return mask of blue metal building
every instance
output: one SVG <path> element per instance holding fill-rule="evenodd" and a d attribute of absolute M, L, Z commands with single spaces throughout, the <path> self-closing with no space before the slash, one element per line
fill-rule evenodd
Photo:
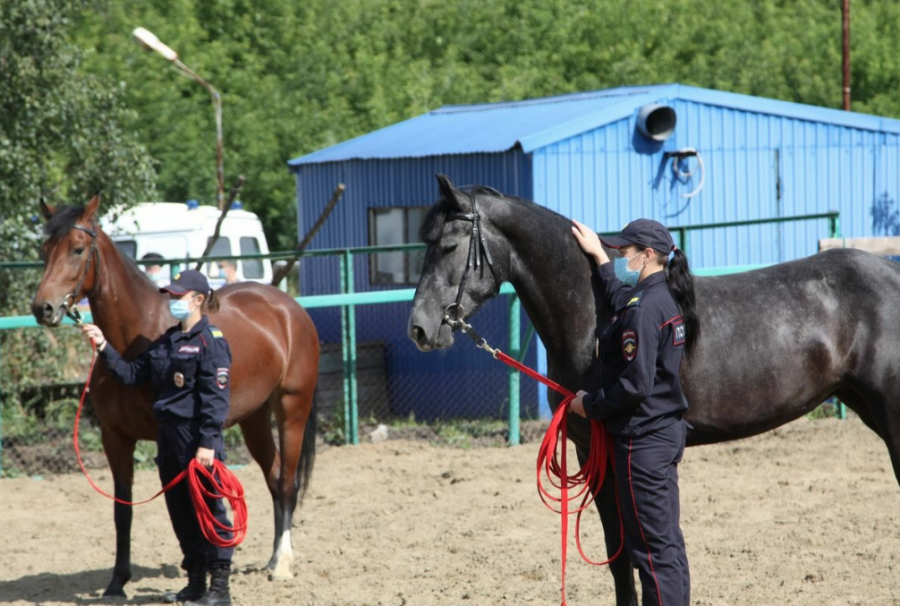
<path fill-rule="evenodd" d="M 438 198 L 434 172 L 447 173 L 457 184 L 480 183 L 532 200 L 602 231 L 615 231 L 634 218 L 649 216 L 671 227 L 839 211 L 844 237 L 900 234 L 900 120 L 898 120 L 673 84 L 622 88 L 506 103 L 445 107 L 288 162 L 296 177 L 299 233 L 317 217 L 338 181 L 347 184 L 345 197 L 316 240 L 316 247 L 364 246 L 379 243 L 378 217 L 404 207 L 425 207 Z M 826 220 L 711 230 L 690 236 L 690 259 L 694 268 L 781 262 L 815 253 L 818 239 L 828 236 Z M 487 372 L 478 353 L 458 352 L 442 356 L 416 354 L 410 343 L 410 355 L 389 365 L 389 371 L 433 376 L 434 394 L 444 371 L 456 381 L 470 372 Z M 370 322 L 359 309 L 361 338 L 405 339 L 405 310 L 394 323 Z M 303 294 L 337 291 L 337 271 L 320 272 L 303 270 Z M 372 283 L 372 268 L 362 259 L 356 273 L 358 291 L 382 287 Z M 451 403 L 433 400 L 421 406 L 425 417 Z M 471 392 L 455 392 L 453 399 L 477 398 L 477 384 Z M 411 240 L 412 228 L 389 243 Z M 537 361 L 542 368 L 544 355 L 539 346 Z M 498 340 L 503 340 L 502 321 L 498 321 Z M 406 225 L 418 215 L 405 214 Z M 484 313 L 506 313 L 498 308 Z"/>

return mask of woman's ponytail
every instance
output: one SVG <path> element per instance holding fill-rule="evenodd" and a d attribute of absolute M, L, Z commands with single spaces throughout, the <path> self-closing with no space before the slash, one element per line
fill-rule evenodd
<path fill-rule="evenodd" d="M 216 293 L 216 291 L 211 289 L 209 292 L 205 305 L 206 309 L 208 313 L 216 313 L 219 309 L 219 299 Z"/>
<path fill-rule="evenodd" d="M 687 356 L 691 356 L 700 337 L 701 329 L 699 319 L 696 312 L 696 306 L 693 274 L 691 273 L 686 255 L 679 249 L 675 247 L 672 258 L 667 265 L 667 282 L 670 291 L 683 316 L 686 329 L 686 340 L 685 349 Z"/>

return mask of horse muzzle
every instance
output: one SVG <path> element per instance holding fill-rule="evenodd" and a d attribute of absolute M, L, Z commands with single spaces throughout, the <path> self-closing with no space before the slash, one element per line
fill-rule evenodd
<path fill-rule="evenodd" d="M 66 305 L 62 303 L 56 306 L 51 303 L 46 301 L 42 302 L 34 301 L 32 304 L 32 312 L 38 324 L 50 327 L 55 327 L 60 324 L 67 309 Z"/>
<path fill-rule="evenodd" d="M 452 329 L 447 323 L 442 323 L 430 331 L 412 318 L 408 328 L 408 336 L 415 344 L 420 351 L 425 352 L 436 350 L 449 348 L 454 342 L 452 333 Z"/>

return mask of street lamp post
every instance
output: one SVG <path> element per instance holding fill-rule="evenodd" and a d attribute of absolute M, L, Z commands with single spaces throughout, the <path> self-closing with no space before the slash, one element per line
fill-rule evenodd
<path fill-rule="evenodd" d="M 224 193 L 223 139 L 222 124 L 222 113 L 220 93 L 210 84 L 179 60 L 178 55 L 175 51 L 160 41 L 154 34 L 142 27 L 138 27 L 133 32 L 133 36 L 144 48 L 157 52 L 170 62 L 182 73 L 199 83 L 211 94 L 215 110 L 217 142 L 216 146 L 217 164 L 217 205 L 220 210 L 225 206 Z"/>

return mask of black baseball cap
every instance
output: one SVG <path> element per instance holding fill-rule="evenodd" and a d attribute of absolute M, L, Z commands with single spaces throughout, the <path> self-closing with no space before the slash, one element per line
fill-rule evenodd
<path fill-rule="evenodd" d="M 675 244 L 669 231 L 659 222 L 647 219 L 638 219 L 627 224 L 618 236 L 606 237 L 601 238 L 602 243 L 610 248 L 618 249 L 633 244 L 645 248 L 651 248 L 663 254 L 667 254 L 675 249 Z"/>
<path fill-rule="evenodd" d="M 205 275 L 199 271 L 191 270 L 187 270 L 177 273 L 173 282 L 166 286 L 159 289 L 160 292 L 173 294 L 179 296 L 186 294 L 187 292 L 194 291 L 205 295 L 209 293 L 209 284 Z"/>

